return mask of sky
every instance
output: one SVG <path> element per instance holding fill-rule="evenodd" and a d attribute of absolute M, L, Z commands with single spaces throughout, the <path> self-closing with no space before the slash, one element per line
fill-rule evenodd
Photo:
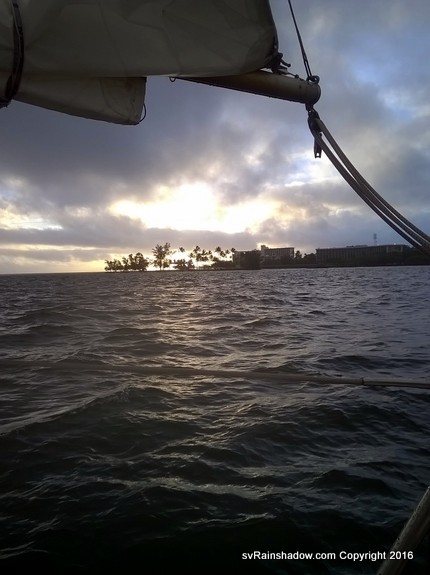
<path fill-rule="evenodd" d="M 148 78 L 145 120 L 137 126 L 122 126 L 73 117 L 15 102 L 0 112 L 0 273 L 103 271 L 105 260 L 140 251 L 148 257 L 156 244 L 169 242 L 174 247 L 234 248 L 247 251 L 265 244 L 271 247 L 292 246 L 306 254 L 317 248 L 364 244 L 384 243 L 406 243 L 361 201 L 336 172 L 326 157 L 314 159 L 312 138 L 307 125 L 307 113 L 303 105 L 166 78 Z M 430 33 L 430 3 L 426 0 L 323 0 L 295 0 L 295 11 L 313 74 L 319 75 L 322 95 L 315 108 L 342 148 L 366 179 L 391 204 L 425 232 L 430 233 Z M 272 0 L 271 5 L 278 32 L 280 49 L 293 72 L 305 77 L 301 55 L 286 0 Z"/>

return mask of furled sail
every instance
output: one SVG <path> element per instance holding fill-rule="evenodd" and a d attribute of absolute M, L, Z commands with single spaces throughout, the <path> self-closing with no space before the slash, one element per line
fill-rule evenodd
<path fill-rule="evenodd" d="M 0 0 L 0 104 L 5 105 L 12 99 L 75 115 L 125 124 L 136 124 L 140 120 L 144 102 L 146 76 L 158 75 L 187 78 L 235 76 L 270 66 L 277 56 L 277 35 L 268 0 Z"/>

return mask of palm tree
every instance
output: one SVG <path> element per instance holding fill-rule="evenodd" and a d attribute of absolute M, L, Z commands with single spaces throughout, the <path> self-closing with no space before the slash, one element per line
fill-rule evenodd
<path fill-rule="evenodd" d="M 122 259 L 122 267 L 123 271 L 128 271 L 130 268 L 128 257 L 123 256 Z"/>
<path fill-rule="evenodd" d="M 190 256 L 196 260 L 197 264 L 201 261 L 202 261 L 202 255 L 200 246 L 197 245 L 191 253 Z"/>
<path fill-rule="evenodd" d="M 165 243 L 163 246 L 158 244 L 151 250 L 154 256 L 154 260 L 151 262 L 161 271 L 166 268 L 167 268 L 171 265 L 171 261 L 168 257 L 172 252 L 170 248 L 170 243 Z"/>
<path fill-rule="evenodd" d="M 208 256 L 208 252 L 204 249 L 202 249 L 201 254 L 201 261 L 205 263 L 206 262 L 207 262 L 209 258 Z"/>
<path fill-rule="evenodd" d="M 194 265 L 191 259 L 187 260 L 186 261 L 184 257 L 180 259 L 174 261 L 174 268 L 180 271 L 189 271 L 193 269 L 194 269 Z"/>

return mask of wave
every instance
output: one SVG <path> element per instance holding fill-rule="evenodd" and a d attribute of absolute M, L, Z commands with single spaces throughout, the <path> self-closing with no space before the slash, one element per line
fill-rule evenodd
<path fill-rule="evenodd" d="M 13 432 L 24 429 L 31 426 L 46 423 L 70 414 L 76 413 L 86 409 L 93 404 L 102 400 L 113 398 L 123 393 L 127 389 L 124 384 L 118 387 L 105 392 L 101 392 L 94 396 L 85 398 L 70 405 L 51 410 L 44 409 L 39 411 L 33 411 L 30 416 L 24 416 L 17 418 L 13 421 L 0 426 L 0 435 L 7 435 Z"/>

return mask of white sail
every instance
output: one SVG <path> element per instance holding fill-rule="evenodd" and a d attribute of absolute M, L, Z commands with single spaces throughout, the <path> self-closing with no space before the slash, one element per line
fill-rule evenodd
<path fill-rule="evenodd" d="M 134 124 L 140 120 L 144 102 L 145 77 L 153 75 L 180 77 L 211 77 L 237 75 L 261 69 L 271 63 L 277 54 L 277 35 L 268 0 L 0 0 L 0 97 L 6 103 L 10 98 L 71 114 L 119 123 Z M 22 73 L 17 69 L 21 63 Z"/>

